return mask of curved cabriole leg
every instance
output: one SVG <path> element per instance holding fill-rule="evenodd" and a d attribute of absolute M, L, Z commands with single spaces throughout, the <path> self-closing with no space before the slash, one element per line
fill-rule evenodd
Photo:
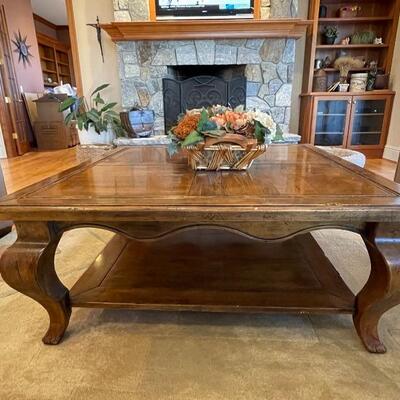
<path fill-rule="evenodd" d="M 55 345 L 60 342 L 68 325 L 71 312 L 69 301 L 69 291 L 61 282 L 56 274 L 54 266 L 54 255 L 61 236 L 54 228 L 54 224 L 38 222 L 24 222 L 16 224 L 18 236 L 17 241 L 5 251 L 0 262 L 0 272 L 5 282 L 18 291 L 32 298 L 42 305 L 49 314 L 50 326 L 42 341 L 46 344 Z"/>
<path fill-rule="evenodd" d="M 356 308 L 353 318 L 356 329 L 367 350 L 373 353 L 386 353 L 386 348 L 379 338 L 378 329 L 379 320 L 386 311 L 400 303 L 400 225 L 388 223 L 386 224 L 368 224 L 365 234 L 363 238 L 367 248 L 371 261 L 371 274 L 365 286 L 356 297 Z"/>

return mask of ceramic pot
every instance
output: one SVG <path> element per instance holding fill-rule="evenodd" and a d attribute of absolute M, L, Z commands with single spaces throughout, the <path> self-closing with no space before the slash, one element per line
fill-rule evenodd
<path fill-rule="evenodd" d="M 319 10 L 319 18 L 326 18 L 327 14 L 327 7 L 324 5 L 320 5 Z"/>
<path fill-rule="evenodd" d="M 389 85 L 389 75 L 387 74 L 377 74 L 376 77 L 374 87 L 374 89 L 378 90 L 387 89 Z"/>
<path fill-rule="evenodd" d="M 327 36 L 323 36 L 324 40 L 324 44 L 331 45 L 335 43 L 336 39 L 336 37 Z"/>
<path fill-rule="evenodd" d="M 366 91 L 367 80 L 368 78 L 368 73 L 356 73 L 351 75 L 350 88 L 350 92 L 362 92 Z"/>
<path fill-rule="evenodd" d="M 115 136 L 114 132 L 110 128 L 106 131 L 104 131 L 99 134 L 95 131 L 94 127 L 90 126 L 88 130 L 78 130 L 80 144 L 84 145 L 88 145 L 95 144 L 93 145 L 106 144 L 112 144 L 113 140 Z"/>

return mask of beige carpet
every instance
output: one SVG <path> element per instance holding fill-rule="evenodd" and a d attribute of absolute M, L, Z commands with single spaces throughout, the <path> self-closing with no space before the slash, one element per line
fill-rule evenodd
<path fill-rule="evenodd" d="M 400 398 L 400 309 L 396 308 L 386 314 L 381 324 L 381 332 L 389 350 L 386 355 L 371 355 L 364 350 L 354 330 L 350 316 L 233 315 L 225 314 L 169 313 L 74 309 L 66 340 L 60 346 L 48 347 L 41 344 L 41 338 L 47 328 L 47 317 L 45 311 L 33 301 L 13 291 L 0 280 L 0 400 L 48 399 L 97 400 L 137 400 L 141 399 L 206 400 L 266 399 L 271 400 L 331 399 L 360 400 L 376 399 L 385 400 Z M 369 273 L 369 260 L 361 240 L 354 234 L 337 231 L 324 231 L 315 235 L 348 284 L 355 292 L 361 288 Z M 104 231 L 83 229 L 68 233 L 61 242 L 56 261 L 59 275 L 67 286 L 71 286 L 112 236 Z M 0 244 L 11 243 L 15 237 L 11 233 Z"/>

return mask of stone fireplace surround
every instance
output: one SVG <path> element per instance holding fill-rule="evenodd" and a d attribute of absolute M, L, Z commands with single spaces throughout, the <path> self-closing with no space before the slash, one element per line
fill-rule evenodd
<path fill-rule="evenodd" d="M 120 63 L 120 74 L 122 94 L 122 106 L 126 109 L 136 106 L 147 107 L 154 110 L 156 115 L 155 135 L 164 134 L 162 79 L 168 75 L 168 68 L 172 66 L 185 65 L 199 66 L 204 65 L 245 65 L 245 75 L 247 79 L 247 108 L 254 108 L 270 112 L 276 123 L 280 124 L 283 131 L 287 133 L 290 117 L 291 96 L 295 54 L 295 39 L 228 39 L 224 40 L 180 40 L 158 41 L 130 41 L 117 43 Z"/>

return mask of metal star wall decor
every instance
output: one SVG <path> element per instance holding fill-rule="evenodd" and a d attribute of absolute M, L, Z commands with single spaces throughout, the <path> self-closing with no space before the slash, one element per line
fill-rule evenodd
<path fill-rule="evenodd" d="M 24 67 L 26 67 L 26 65 L 31 65 L 30 58 L 33 57 L 29 50 L 32 46 L 28 45 L 27 42 L 27 36 L 23 37 L 22 36 L 20 31 L 18 31 L 18 36 L 15 32 L 14 34 L 15 40 L 12 40 L 13 43 L 16 47 L 17 48 L 13 51 L 19 55 L 18 63 L 19 62 L 23 62 Z"/>

